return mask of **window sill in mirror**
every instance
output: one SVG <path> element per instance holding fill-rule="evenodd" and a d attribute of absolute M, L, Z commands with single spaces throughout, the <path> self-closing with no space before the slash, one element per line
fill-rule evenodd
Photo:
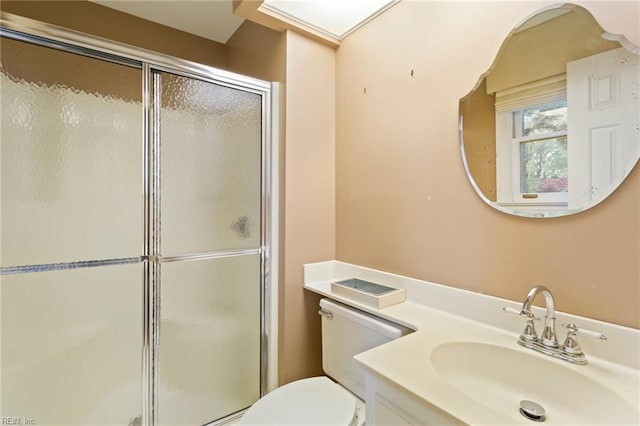
<path fill-rule="evenodd" d="M 567 202 L 543 202 L 529 203 L 507 202 L 498 202 L 497 204 L 502 207 L 515 208 L 526 210 L 529 209 L 538 209 L 561 210 L 567 210 L 568 206 Z"/>
<path fill-rule="evenodd" d="M 567 203 L 549 202 L 526 203 L 506 202 L 498 202 L 497 205 L 502 208 L 507 209 L 517 215 L 531 217 L 552 217 L 564 214 L 568 211 L 568 207 Z"/>

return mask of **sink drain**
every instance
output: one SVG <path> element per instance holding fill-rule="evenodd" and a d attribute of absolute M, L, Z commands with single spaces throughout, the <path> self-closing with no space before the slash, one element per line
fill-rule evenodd
<path fill-rule="evenodd" d="M 526 418 L 533 421 L 540 422 L 545 422 L 545 409 L 540 405 L 535 402 L 527 400 L 521 400 L 520 403 L 520 407 L 519 412 Z"/>

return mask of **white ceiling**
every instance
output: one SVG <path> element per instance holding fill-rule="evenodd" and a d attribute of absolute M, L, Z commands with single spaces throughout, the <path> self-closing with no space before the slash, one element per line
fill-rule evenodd
<path fill-rule="evenodd" d="M 309 27 L 334 39 L 340 40 L 399 1 L 399 0 L 270 0 L 264 0 L 259 9 L 272 12 L 276 16 L 291 20 L 302 27 Z"/>
<path fill-rule="evenodd" d="M 232 0 L 89 0 L 95 3 L 170 27 L 225 44 L 245 19 L 233 14 Z M 261 8 L 266 8 L 274 17 L 283 17 L 301 27 L 309 27 L 338 41 L 400 0 L 265 0 Z"/>
<path fill-rule="evenodd" d="M 245 19 L 233 14 L 232 0 L 188 1 L 138 0 L 133 1 L 111 0 L 90 0 L 96 3 L 111 8 L 151 21 L 225 44 Z"/>

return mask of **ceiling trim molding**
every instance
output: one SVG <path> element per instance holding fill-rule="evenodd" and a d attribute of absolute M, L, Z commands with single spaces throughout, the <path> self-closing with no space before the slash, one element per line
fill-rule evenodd
<path fill-rule="evenodd" d="M 330 47 L 336 48 L 340 45 L 339 41 L 309 27 L 302 27 L 297 23 L 284 17 L 272 15 L 271 13 L 266 13 L 263 7 L 263 0 L 233 0 L 233 9 L 235 14 L 246 19 L 280 32 L 289 30 L 296 32 Z"/>

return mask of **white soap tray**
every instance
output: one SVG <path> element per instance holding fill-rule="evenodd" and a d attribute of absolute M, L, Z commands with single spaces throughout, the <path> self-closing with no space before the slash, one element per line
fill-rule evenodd
<path fill-rule="evenodd" d="M 406 293 L 404 289 L 399 289 L 371 282 L 356 278 L 344 279 L 346 280 L 336 281 L 331 283 L 331 292 L 374 308 L 381 309 L 402 302 L 406 300 Z"/>

